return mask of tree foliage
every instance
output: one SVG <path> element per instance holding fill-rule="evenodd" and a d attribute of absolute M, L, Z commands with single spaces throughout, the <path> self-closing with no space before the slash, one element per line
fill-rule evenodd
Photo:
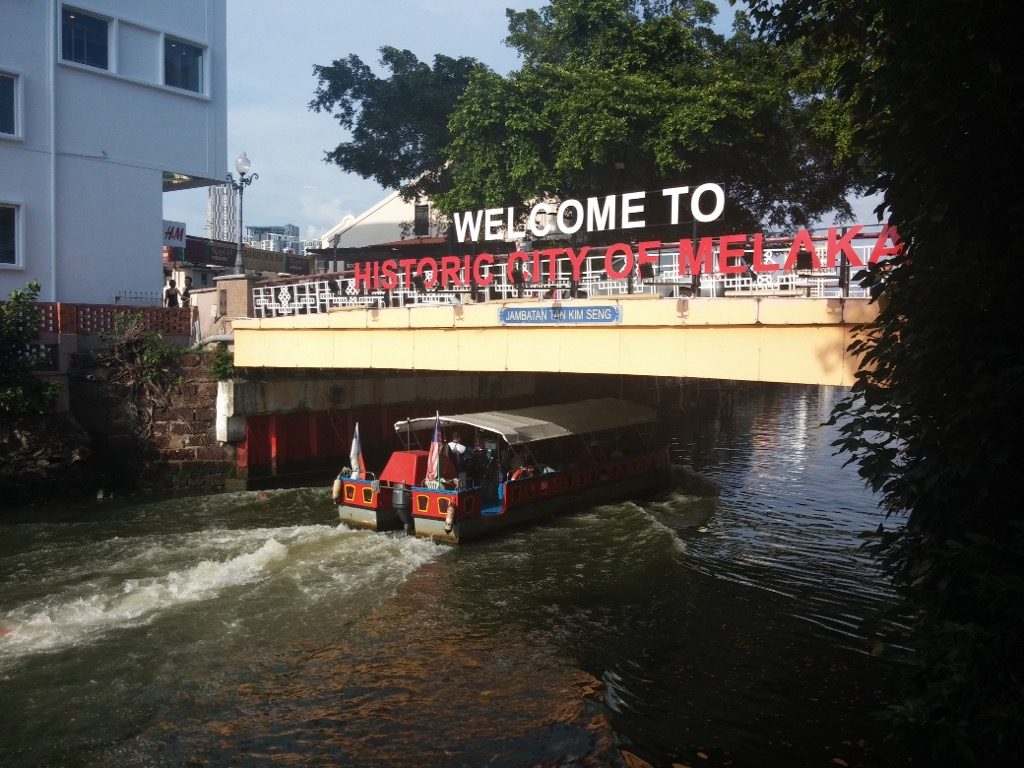
<path fill-rule="evenodd" d="M 714 181 L 726 186 L 729 203 L 723 229 L 802 227 L 831 209 L 846 209 L 845 194 L 855 183 L 855 167 L 838 156 L 827 124 L 821 121 L 821 102 L 811 93 L 800 93 L 800 49 L 770 47 L 755 39 L 742 15 L 727 40 L 709 27 L 716 9 L 709 3 L 633 2 L 629 0 L 555 0 L 539 11 L 509 12 L 509 43 L 519 51 L 524 65 L 505 79 L 493 73 L 476 73 L 452 118 L 453 141 L 449 151 L 454 186 L 439 202 L 449 210 L 522 204 L 538 197 L 568 198 Z"/>
<path fill-rule="evenodd" d="M 12 291 L 7 302 L 0 302 L 0 418 L 9 419 L 21 416 L 36 415 L 50 411 L 57 391 L 40 380 L 34 373 L 46 360 L 45 352 L 38 344 L 40 325 L 40 314 L 36 304 L 41 287 L 37 282 L 30 282 L 25 289 Z"/>
<path fill-rule="evenodd" d="M 471 60 L 436 58 L 433 71 L 406 53 L 384 47 L 382 62 L 392 74 L 380 80 L 354 56 L 316 69 L 320 85 L 312 109 L 331 110 L 353 137 L 328 155 L 330 161 L 394 189 L 426 172 L 415 188 L 433 194 L 435 204 L 447 212 L 497 206 L 520 206 L 540 198 L 577 198 L 714 181 L 726 186 L 728 205 L 721 230 L 784 229 L 806 225 L 832 209 L 849 212 L 846 195 L 858 185 L 859 165 L 836 136 L 845 128 L 807 75 L 802 47 L 770 45 L 756 38 L 748 20 L 739 14 L 732 36 L 725 39 L 710 27 L 717 8 L 707 0 L 553 0 L 540 10 L 508 11 L 509 33 L 506 42 L 520 54 L 523 66 L 505 77 Z"/>
<path fill-rule="evenodd" d="M 433 67 L 421 62 L 409 51 L 383 46 L 380 63 L 390 71 L 390 77 L 380 78 L 358 56 L 350 55 L 327 66 L 315 65 L 314 72 L 318 82 L 315 97 L 308 105 L 312 111 L 330 113 L 343 128 L 351 132 L 351 138 L 325 154 L 326 161 L 389 188 L 405 188 L 408 193 L 433 191 L 442 175 L 445 149 L 450 140 L 447 120 L 473 72 L 484 66 L 470 57 L 453 58 L 435 55 Z"/>
<path fill-rule="evenodd" d="M 899 229 L 906 248 L 894 271 L 867 275 L 882 303 L 879 317 L 856 344 L 866 364 L 849 399 L 834 416 L 842 424 L 840 445 L 881 498 L 887 513 L 906 515 L 906 527 L 883 547 L 892 573 L 924 610 L 911 641 L 916 650 L 906 699 L 893 710 L 905 731 L 934 753 L 921 755 L 930 764 L 1002 764 L 1024 752 L 1024 669 L 1021 643 L 1024 627 L 1018 588 L 1024 553 L 1017 481 L 1024 469 L 1018 445 L 1024 422 L 1018 400 L 1024 380 L 1024 359 L 1015 296 L 1024 237 L 1019 163 L 1013 162 L 1021 145 L 1022 89 L 1010 3 L 904 2 L 896 0 L 752 0 L 751 13 L 767 36 L 816 53 L 814 65 L 849 132 L 850 150 L 859 154 L 884 202 L 880 209 Z"/>

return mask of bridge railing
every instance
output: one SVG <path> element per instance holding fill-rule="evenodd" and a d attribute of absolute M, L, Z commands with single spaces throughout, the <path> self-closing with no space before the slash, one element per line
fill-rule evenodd
<path fill-rule="evenodd" d="M 646 295 L 666 298 L 684 296 L 720 297 L 768 295 L 819 298 L 867 296 L 866 291 L 852 281 L 843 291 L 840 268 L 806 269 L 755 273 L 751 268 L 742 273 L 680 274 L 677 250 L 652 251 L 658 260 L 642 273 L 636 270 L 626 278 L 614 278 L 606 272 L 605 254 L 601 253 L 587 257 L 580 266 L 580 280 L 575 281 L 572 266 L 567 258 L 557 259 L 554 264 L 545 258 L 538 264 L 524 263 L 524 274 L 510 273 L 504 261 L 484 266 L 480 271 L 481 284 L 448 289 L 435 288 L 433 276 L 428 270 L 418 284 L 406 285 L 403 278 L 394 290 L 370 290 L 358 282 L 353 272 L 331 273 L 302 278 L 287 278 L 259 284 L 252 289 L 255 317 L 271 317 L 324 313 L 340 307 L 379 308 L 506 300 L 520 298 L 559 298 Z M 763 260 L 767 264 L 784 265 L 789 249 L 765 249 Z M 855 247 L 859 259 L 866 263 L 871 251 L 870 246 Z M 826 255 L 823 248 L 817 251 L 820 262 Z M 621 271 L 622 266 L 613 262 L 612 267 Z M 534 280 L 531 269 L 538 273 Z"/>

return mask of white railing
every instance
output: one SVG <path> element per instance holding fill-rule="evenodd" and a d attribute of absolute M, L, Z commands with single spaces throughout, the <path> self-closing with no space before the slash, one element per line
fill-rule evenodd
<path fill-rule="evenodd" d="M 633 278 L 612 279 L 605 273 L 605 254 L 589 256 L 581 266 L 579 282 L 574 282 L 572 268 L 568 259 L 558 259 L 553 277 L 547 260 L 541 264 L 539 279 L 517 282 L 508 276 L 505 262 L 488 265 L 481 270 L 484 280 L 491 279 L 486 287 L 470 286 L 442 289 L 402 285 L 394 290 L 368 290 L 360 286 L 351 272 L 319 275 L 311 278 L 276 281 L 255 286 L 253 290 L 255 315 L 260 318 L 323 313 L 335 308 L 348 307 L 380 308 L 533 298 L 614 297 L 630 295 L 723 297 L 768 295 L 819 298 L 843 297 L 839 268 L 790 271 L 700 274 L 698 282 L 691 274 L 680 275 L 677 251 L 664 250 L 657 253 L 658 261 L 643 279 L 634 272 Z M 765 250 L 763 262 L 782 266 L 788 255 L 788 249 Z M 851 280 L 845 296 L 864 297 L 867 293 Z M 869 246 L 854 249 L 865 263 L 871 251 Z M 426 286 L 433 282 L 430 272 L 424 275 Z M 824 249 L 818 249 L 819 260 L 825 259 Z M 850 268 L 851 278 L 858 268 Z"/>
<path fill-rule="evenodd" d="M 160 292 L 130 291 L 120 291 L 114 295 L 112 304 L 130 306 L 162 306 L 162 296 Z"/>

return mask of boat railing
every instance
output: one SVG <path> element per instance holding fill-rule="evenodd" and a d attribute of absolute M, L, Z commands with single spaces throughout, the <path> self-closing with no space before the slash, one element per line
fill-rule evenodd
<path fill-rule="evenodd" d="M 375 473 L 370 471 L 363 471 L 357 472 L 348 467 L 341 469 L 340 476 L 342 480 L 353 480 L 374 481 L 377 479 Z"/>

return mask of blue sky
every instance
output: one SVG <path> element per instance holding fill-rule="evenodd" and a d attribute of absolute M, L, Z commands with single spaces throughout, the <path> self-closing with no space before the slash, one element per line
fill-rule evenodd
<path fill-rule="evenodd" d="M 409 49 L 422 61 L 432 62 L 434 54 L 475 57 L 502 74 L 519 67 L 518 55 L 501 42 L 507 33 L 505 8 L 543 7 L 543 0 L 364 0 L 357 2 L 330 0 L 298 0 L 292 3 L 269 0 L 229 0 L 227 10 L 228 161 L 232 172 L 235 157 L 245 150 L 258 177 L 245 193 L 245 222 L 249 225 L 296 224 L 303 238 L 318 237 L 348 214 L 358 215 L 390 192 L 373 183 L 323 162 L 323 155 L 345 138 L 341 128 L 329 115 L 312 113 L 307 107 L 316 87 L 311 67 L 354 53 L 370 66 L 378 66 L 379 48 L 386 45 Z M 188 235 L 205 236 L 207 189 L 164 194 L 164 219 L 185 222 Z M 726 0 L 716 0 L 722 10 L 715 26 L 726 33 L 734 15 Z"/>
<path fill-rule="evenodd" d="M 342 129 L 329 115 L 310 112 L 307 107 L 317 85 L 311 68 L 352 53 L 376 67 L 381 45 L 410 49 L 421 60 L 432 62 L 434 54 L 475 57 L 503 74 L 519 66 L 516 54 L 501 43 L 507 32 L 505 8 L 541 7 L 542 2 L 515 0 L 373 0 L 358 2 L 311 0 L 283 3 L 278 0 L 230 0 L 227 11 L 228 157 L 232 172 L 235 157 L 244 149 L 259 177 L 244 195 L 246 224 L 297 224 L 303 237 L 318 236 L 349 214 L 360 214 L 388 193 L 376 184 L 323 163 L 323 154 L 344 139 Z M 188 234 L 205 236 L 207 191 L 203 189 L 165 194 L 164 218 L 186 223 Z"/>

